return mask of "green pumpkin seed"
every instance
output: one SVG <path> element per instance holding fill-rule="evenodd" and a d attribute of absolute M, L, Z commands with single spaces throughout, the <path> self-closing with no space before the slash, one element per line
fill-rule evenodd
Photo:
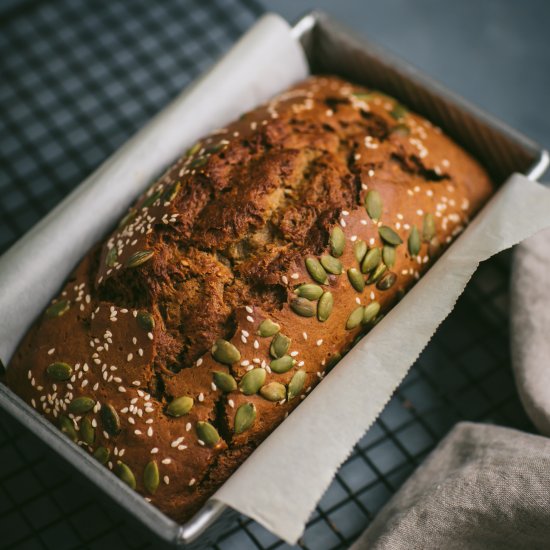
<path fill-rule="evenodd" d="M 368 250 L 367 245 L 363 240 L 357 240 L 354 244 L 354 254 L 356 259 L 360 266 Z"/>
<path fill-rule="evenodd" d="M 132 489 L 136 490 L 136 480 L 134 475 L 132 471 L 128 465 L 121 461 L 118 461 L 115 468 L 114 472 L 117 477 L 126 484 Z"/>
<path fill-rule="evenodd" d="M 370 92 L 367 93 L 363 92 L 359 92 L 357 93 L 352 93 L 351 95 L 361 101 L 367 101 L 375 97 L 375 94 L 374 94 Z"/>
<path fill-rule="evenodd" d="M 125 264 L 127 268 L 134 268 L 139 266 L 143 264 L 149 260 L 154 256 L 154 251 L 150 250 L 141 250 L 134 253 L 127 259 Z"/>
<path fill-rule="evenodd" d="M 143 477 L 143 483 L 145 488 L 150 494 L 154 494 L 159 486 L 160 480 L 159 470 L 156 461 L 152 460 L 145 466 Z"/>
<path fill-rule="evenodd" d="M 433 237 L 430 241 L 428 248 L 428 253 L 429 257 L 433 259 L 439 255 L 441 251 L 441 245 L 439 240 L 437 237 Z"/>
<path fill-rule="evenodd" d="M 211 350 L 212 356 L 219 362 L 224 364 L 231 365 L 241 360 L 241 355 L 238 349 L 232 344 L 226 340 L 222 339 L 218 339 L 214 344 Z"/>
<path fill-rule="evenodd" d="M 401 123 L 396 125 L 390 130 L 390 134 L 405 137 L 410 135 L 410 128 L 405 124 Z"/>
<path fill-rule="evenodd" d="M 259 392 L 262 397 L 267 400 L 273 402 L 277 402 L 286 399 L 286 388 L 283 384 L 276 382 L 272 382 L 261 387 Z"/>
<path fill-rule="evenodd" d="M 342 263 L 336 258 L 332 256 L 328 255 L 321 256 L 321 264 L 327 272 L 336 275 L 340 275 L 342 272 Z"/>
<path fill-rule="evenodd" d="M 360 306 L 355 309 L 352 312 L 349 316 L 346 323 L 346 330 L 350 330 L 355 328 L 360 325 L 363 319 L 364 310 L 364 306 Z"/>
<path fill-rule="evenodd" d="M 308 299 L 306 300 L 314 301 L 318 300 L 323 293 L 323 289 L 319 286 L 314 284 L 304 284 L 295 289 L 295 293 L 300 297 Z"/>
<path fill-rule="evenodd" d="M 186 151 L 185 155 L 187 156 L 191 156 L 197 153 L 201 148 L 201 142 L 198 142 L 196 143 Z"/>
<path fill-rule="evenodd" d="M 382 277 L 377 283 L 376 286 L 379 290 L 387 290 L 391 288 L 395 283 L 397 279 L 397 277 L 395 273 L 391 272 L 386 272 Z"/>
<path fill-rule="evenodd" d="M 388 226 L 382 226 L 378 228 L 379 234 L 383 241 L 388 244 L 394 246 L 398 246 L 403 242 L 399 235 L 391 228 Z"/>
<path fill-rule="evenodd" d="M 184 416 L 188 414 L 192 408 L 194 404 L 193 398 L 186 396 L 179 396 L 181 397 L 174 398 L 168 405 L 166 409 L 167 414 L 173 417 L 179 417 Z"/>
<path fill-rule="evenodd" d="M 317 307 L 317 317 L 320 322 L 326 321 L 329 317 L 331 313 L 333 308 L 334 300 L 332 293 L 327 291 L 323 294 L 319 300 Z"/>
<path fill-rule="evenodd" d="M 95 405 L 96 401 L 90 397 L 82 396 L 76 398 L 72 400 L 68 407 L 68 411 L 74 414 L 80 415 L 89 412 Z"/>
<path fill-rule="evenodd" d="M 290 303 L 290 306 L 293 311 L 299 315 L 303 317 L 311 317 L 315 316 L 316 312 L 315 306 L 308 300 L 304 298 L 294 298 Z"/>
<path fill-rule="evenodd" d="M 256 409 L 253 403 L 245 403 L 238 408 L 235 415 L 234 424 L 234 434 L 240 434 L 247 430 L 251 428 L 255 421 L 256 417 Z"/>
<path fill-rule="evenodd" d="M 221 438 L 218 432 L 214 426 L 208 422 L 198 421 L 196 425 L 196 430 L 199 440 L 205 443 L 206 446 L 210 447 L 214 447 L 217 445 Z"/>
<path fill-rule="evenodd" d="M 381 307 L 379 303 L 375 301 L 373 301 L 365 307 L 362 321 L 365 325 L 369 323 L 377 316 L 379 312 Z"/>
<path fill-rule="evenodd" d="M 162 194 L 162 190 L 158 190 L 152 194 L 147 197 L 141 205 L 141 208 L 147 208 L 151 206 L 160 198 Z"/>
<path fill-rule="evenodd" d="M 54 380 L 59 381 L 64 381 L 69 380 L 72 375 L 73 369 L 69 364 L 62 362 L 54 362 L 49 365 L 46 370 L 48 377 Z"/>
<path fill-rule="evenodd" d="M 59 317 L 66 313 L 70 309 L 69 300 L 61 300 L 49 306 L 45 311 L 45 315 L 50 318 Z"/>
<path fill-rule="evenodd" d="M 192 168 L 198 168 L 204 166 L 208 161 L 208 157 L 206 156 L 200 156 L 190 162 L 189 167 Z"/>
<path fill-rule="evenodd" d="M 217 388 L 226 393 L 237 390 L 237 385 L 236 381 L 233 376 L 227 373 L 219 371 L 214 371 L 213 376 L 214 382 Z"/>
<path fill-rule="evenodd" d="M 429 243 L 436 233 L 435 223 L 435 219 L 431 213 L 425 213 L 423 220 L 422 241 Z"/>
<path fill-rule="evenodd" d="M 127 226 L 130 222 L 134 220 L 134 219 L 137 215 L 137 211 L 135 209 L 131 209 L 120 221 L 118 227 L 118 229 L 122 229 Z"/>
<path fill-rule="evenodd" d="M 390 114 L 393 118 L 398 120 L 402 118 L 406 115 L 408 111 L 407 108 L 402 105 L 398 103 L 396 103 L 393 108 Z"/>
<path fill-rule="evenodd" d="M 290 347 L 291 343 L 291 339 L 282 333 L 277 333 L 274 337 L 271 343 L 270 349 L 270 353 L 272 357 L 276 359 L 281 357 L 285 355 Z"/>
<path fill-rule="evenodd" d="M 325 270 L 321 264 L 318 259 L 311 257 L 307 257 L 305 261 L 306 268 L 312 278 L 316 281 L 322 284 L 327 284 L 327 274 Z"/>
<path fill-rule="evenodd" d="M 105 264 L 109 267 L 113 267 L 116 265 L 118 258 L 118 254 L 116 246 L 114 246 L 110 249 L 109 249 L 105 257 Z"/>
<path fill-rule="evenodd" d="M 411 256 L 414 257 L 418 255 L 421 247 L 421 243 L 419 233 L 417 227 L 413 226 L 411 229 L 408 240 L 408 249 Z"/>
<path fill-rule="evenodd" d="M 332 256 L 337 258 L 342 255 L 345 247 L 345 235 L 341 227 L 337 225 L 332 230 L 330 236 L 329 243 Z"/>
<path fill-rule="evenodd" d="M 118 434 L 121 430 L 121 426 L 120 421 L 118 414 L 115 409 L 112 405 L 107 403 L 108 404 L 102 404 L 101 411 L 101 417 L 103 426 L 106 432 L 113 436 Z"/>
<path fill-rule="evenodd" d="M 386 270 L 387 268 L 385 264 L 381 263 L 380 263 L 374 272 L 372 272 L 367 281 L 368 286 L 369 285 L 375 283 L 380 279 Z"/>
<path fill-rule="evenodd" d="M 347 272 L 349 280 L 354 289 L 358 292 L 363 292 L 365 285 L 365 281 L 363 276 L 358 269 L 354 268 L 350 268 Z"/>
<path fill-rule="evenodd" d="M 225 146 L 225 144 L 223 143 L 217 143 L 215 144 L 206 145 L 205 148 L 205 152 L 209 154 L 213 154 L 218 152 L 222 150 Z"/>
<path fill-rule="evenodd" d="M 89 417 L 84 417 L 81 422 L 80 427 L 80 439 L 90 446 L 93 445 L 95 438 L 95 430 L 92 425 L 92 423 Z"/>
<path fill-rule="evenodd" d="M 394 246 L 385 245 L 383 248 L 382 256 L 384 264 L 389 268 L 393 267 L 395 263 L 396 254 L 396 250 Z"/>
<path fill-rule="evenodd" d="M 374 190 L 368 190 L 365 201 L 365 207 L 370 218 L 375 221 L 378 221 L 382 215 L 383 205 L 381 196 L 378 191 Z"/>
<path fill-rule="evenodd" d="M 379 248 L 371 248 L 365 256 L 363 261 L 361 265 L 361 269 L 362 273 L 368 273 L 372 271 L 380 264 L 381 258 L 381 252 Z"/>
<path fill-rule="evenodd" d="M 72 420 L 66 416 L 61 415 L 58 420 L 58 426 L 61 431 L 75 443 L 78 439 L 77 433 Z"/>
<path fill-rule="evenodd" d="M 295 373 L 290 382 L 288 386 L 288 393 L 287 398 L 289 402 L 294 398 L 298 396 L 302 391 L 306 380 L 306 371 L 300 370 Z"/>
<path fill-rule="evenodd" d="M 276 323 L 269 319 L 265 319 L 260 325 L 258 330 L 258 334 L 262 337 L 269 337 L 279 332 L 280 328 L 280 325 Z"/>
<path fill-rule="evenodd" d="M 265 369 L 261 368 L 254 368 L 246 373 L 241 380 L 239 384 L 239 388 L 241 392 L 245 395 L 252 395 L 258 392 L 264 383 L 266 378 L 266 373 Z"/>
<path fill-rule="evenodd" d="M 141 328 L 147 332 L 152 332 L 155 327 L 155 321 L 153 315 L 146 311 L 139 311 L 136 318 L 138 324 Z"/>
<path fill-rule="evenodd" d="M 180 182 L 176 182 L 176 183 L 164 191 L 163 196 L 163 201 L 166 202 L 172 202 L 178 194 L 181 188 L 181 184 Z"/>
<path fill-rule="evenodd" d="M 110 457 L 110 451 L 106 448 L 102 446 L 100 446 L 94 451 L 93 455 L 95 459 L 103 465 L 105 465 L 108 461 Z"/>
<path fill-rule="evenodd" d="M 278 374 L 282 374 L 289 371 L 296 363 L 296 360 L 290 356 L 287 355 L 272 361 L 271 360 L 270 367 L 272 371 Z"/>

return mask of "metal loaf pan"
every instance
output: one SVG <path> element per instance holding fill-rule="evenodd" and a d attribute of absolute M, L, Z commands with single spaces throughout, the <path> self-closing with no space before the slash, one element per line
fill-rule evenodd
<path fill-rule="evenodd" d="M 438 126 L 480 160 L 489 171 L 495 182 L 502 183 L 514 172 L 522 173 L 532 180 L 538 179 L 548 167 L 549 159 L 547 152 L 534 142 L 485 113 L 419 72 L 407 63 L 359 37 L 327 15 L 319 12 L 312 12 L 299 20 L 293 28 L 294 37 L 301 42 L 313 73 L 334 74 L 382 91 L 394 97 Z M 58 430 L 0 383 L 0 406 L 20 423 L 36 435 L 94 485 L 116 502 L 130 515 L 152 531 L 163 540 L 189 549 L 203 547 L 217 538 L 234 518 L 235 512 L 216 502 L 209 502 L 185 525 L 178 524 L 147 503 L 144 499 L 110 474 L 83 450 L 69 442 Z"/>

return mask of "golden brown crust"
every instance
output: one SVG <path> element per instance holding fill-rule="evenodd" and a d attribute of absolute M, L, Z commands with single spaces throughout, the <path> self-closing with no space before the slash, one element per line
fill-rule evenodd
<path fill-rule="evenodd" d="M 186 520 L 319 381 L 338 358 L 408 290 L 489 196 L 493 188 L 485 172 L 471 157 L 427 121 L 405 109 L 389 97 L 332 77 L 313 77 L 200 142 L 170 168 L 131 209 L 128 216 L 99 249 L 92 250 L 71 276 L 51 310 L 40 318 L 22 342 L 6 374 L 9 386 L 54 423 L 62 416 L 82 432 L 75 436 L 90 452 L 102 446 L 110 450 L 108 467 L 116 470 L 120 460 L 133 472 L 137 489 L 174 519 Z M 346 270 L 361 268 L 354 250 L 361 240 L 371 249 L 384 246 L 382 226 L 392 228 L 387 240 L 400 239 L 403 243 L 386 249 L 384 259 L 396 261 L 376 282 L 357 292 L 350 283 Z M 325 285 L 314 281 L 304 260 L 339 253 L 328 244 L 335 227 L 340 227 L 346 240 L 341 256 L 342 274 L 328 274 Z M 287 372 L 276 373 L 270 337 L 258 336 L 259 324 L 267 318 L 280 326 L 280 333 L 291 338 L 290 347 L 280 346 L 291 365 Z M 224 393 L 214 382 L 214 372 L 229 374 L 238 384 L 252 368 L 265 375 L 262 393 L 246 395 L 238 389 Z M 230 341 L 238 350 L 240 359 L 227 366 L 214 358 L 210 349 L 219 338 Z M 303 284 L 316 284 L 335 302 L 331 311 L 328 297 L 296 304 L 296 288 Z M 350 313 L 376 302 L 382 307 L 375 319 L 350 328 Z M 47 369 L 54 362 L 63 362 L 71 368 L 69 380 L 53 380 Z M 426 238 L 417 254 L 412 255 L 408 240 L 414 226 Z M 168 414 L 183 404 L 174 399 L 185 396 L 194 399 L 190 412 L 177 418 Z M 91 411 L 70 413 L 75 398 L 84 396 L 94 400 Z M 117 411 L 121 432 L 109 433 L 108 404 Z M 216 428 L 220 438 L 217 442 L 199 429 L 203 421 Z M 93 437 L 82 429 L 83 417 L 91 421 Z M 312 318 L 296 314 L 298 308 L 312 309 Z M 298 395 L 286 400 L 291 379 Z M 266 385 L 270 388 L 281 401 L 268 401 Z M 238 410 L 241 432 L 235 434 L 235 417 Z M 161 482 L 153 495 L 155 483 L 155 465 Z M 144 481 L 145 465 L 155 462 Z M 322 323 L 315 315 L 331 312 Z M 370 217 L 365 206 L 368 193 L 370 198 Z M 357 277 L 366 282 L 372 272 Z M 381 205 L 380 221 L 374 211 Z"/>

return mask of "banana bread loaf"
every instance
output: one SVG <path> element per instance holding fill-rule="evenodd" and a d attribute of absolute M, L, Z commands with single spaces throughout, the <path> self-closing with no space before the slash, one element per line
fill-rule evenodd
<path fill-rule="evenodd" d="M 387 96 L 333 77 L 313 77 L 200 141 L 162 175 L 135 204 L 106 240 L 83 259 L 57 296 L 22 341 L 7 370 L 7 385 L 150 502 L 178 521 L 187 519 L 309 392 L 353 344 L 395 304 L 461 230 L 492 192 L 492 185 L 483 168 L 436 127 Z"/>

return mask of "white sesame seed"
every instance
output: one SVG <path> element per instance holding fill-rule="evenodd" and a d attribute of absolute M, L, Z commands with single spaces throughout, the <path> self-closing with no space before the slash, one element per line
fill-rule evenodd
<path fill-rule="evenodd" d="M 258 340 L 255 340 L 253 344 L 253 346 L 255 349 L 259 349 L 260 345 L 259 347 L 259 343 Z"/>
<path fill-rule="evenodd" d="M 153 340 L 154 339 L 153 334 L 152 332 L 148 332 L 147 335 L 150 340 Z"/>
<path fill-rule="evenodd" d="M 165 484 L 169 486 L 170 480 L 169 476 L 165 475 L 163 478 Z"/>
<path fill-rule="evenodd" d="M 150 425 L 147 430 L 147 435 L 150 437 L 154 436 L 153 435 L 153 429 Z"/>
<path fill-rule="evenodd" d="M 55 352 L 55 348 L 50 348 L 52 349 L 48 350 L 47 354 L 50 355 L 51 355 Z"/>
<path fill-rule="evenodd" d="M 323 342 L 323 339 L 319 339 L 316 341 L 316 345 L 318 346 L 321 346 Z"/>
<path fill-rule="evenodd" d="M 296 357 L 299 353 L 299 352 L 295 350 L 291 352 L 290 355 L 292 357 Z"/>
<path fill-rule="evenodd" d="M 189 432 L 192 428 L 192 426 L 190 422 L 189 421 L 186 425 L 186 431 Z"/>
<path fill-rule="evenodd" d="M 182 451 L 186 449 L 187 449 L 187 445 L 178 445 L 177 449 L 180 451 Z"/>
<path fill-rule="evenodd" d="M 234 401 L 231 399 L 230 400 L 229 398 L 228 403 L 231 408 L 234 408 Z"/>
<path fill-rule="evenodd" d="M 253 308 L 249 306 L 245 306 L 245 310 L 249 313 L 253 313 Z"/>
<path fill-rule="evenodd" d="M 292 280 L 293 278 L 294 280 L 299 278 L 299 274 L 297 273 L 293 273 L 291 276 Z"/>
<path fill-rule="evenodd" d="M 250 362 L 249 360 L 244 360 L 240 363 L 242 367 L 243 366 L 247 366 L 251 363 Z"/>
<path fill-rule="evenodd" d="M 198 397 L 199 402 L 203 402 L 204 400 L 204 394 L 201 392 Z"/>
<path fill-rule="evenodd" d="M 254 321 L 254 318 L 252 316 L 248 315 L 246 318 L 248 322 L 249 321 L 251 323 L 255 322 Z"/>
<path fill-rule="evenodd" d="M 142 434 L 141 430 L 137 429 L 135 431 L 134 429 L 134 433 L 137 435 L 141 435 Z"/>
<path fill-rule="evenodd" d="M 196 482 L 196 480 L 197 479 L 193 478 L 189 481 L 189 486 L 193 486 Z"/>
<path fill-rule="evenodd" d="M 173 461 L 169 458 L 166 458 L 161 461 L 163 465 L 164 464 L 169 464 Z"/>
<path fill-rule="evenodd" d="M 282 282 L 286 285 L 288 284 L 288 279 L 286 275 L 283 275 L 281 278 Z"/>

